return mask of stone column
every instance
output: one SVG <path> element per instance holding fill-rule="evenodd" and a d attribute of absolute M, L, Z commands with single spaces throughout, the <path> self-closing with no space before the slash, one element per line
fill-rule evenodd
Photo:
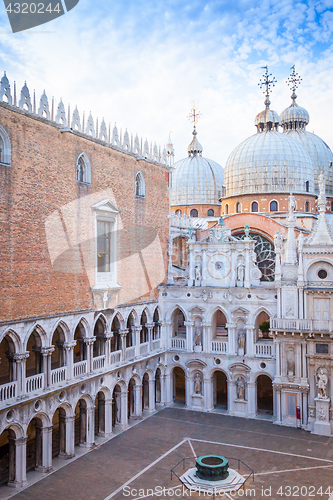
<path fill-rule="evenodd" d="M 122 393 L 114 391 L 115 405 L 116 413 L 115 418 L 115 423 L 117 424 L 121 424 L 121 394 Z"/>
<path fill-rule="evenodd" d="M 192 322 L 186 322 L 185 320 L 184 324 L 186 328 L 186 350 L 189 351 L 193 351 L 194 349 L 194 342 L 193 331 L 194 323 Z"/>
<path fill-rule="evenodd" d="M 281 387 L 279 386 L 275 386 L 276 404 L 276 422 L 274 423 L 281 425 L 282 422 L 281 417 Z"/>
<path fill-rule="evenodd" d="M 299 287 L 298 289 L 299 303 L 299 318 L 302 319 L 304 318 L 304 308 L 303 291 L 303 287 Z"/>
<path fill-rule="evenodd" d="M 302 378 L 301 377 L 301 367 L 302 359 L 301 348 L 301 344 L 297 344 L 296 346 L 295 353 L 295 377 L 298 379 Z"/>
<path fill-rule="evenodd" d="M 302 347 L 302 377 L 303 379 L 307 379 L 307 368 L 306 353 L 307 345 L 305 341 L 304 341 L 301 343 Z"/>
<path fill-rule="evenodd" d="M 212 379 L 207 378 L 203 378 L 203 385 L 204 405 L 204 409 L 209 412 L 213 410 L 214 409 L 213 400 L 213 388 Z"/>
<path fill-rule="evenodd" d="M 275 345 L 276 364 L 276 377 L 280 377 L 281 376 L 280 359 L 280 340 L 279 340 L 275 337 L 274 341 Z"/>
<path fill-rule="evenodd" d="M 64 347 L 66 354 L 66 368 L 67 366 L 66 373 L 66 380 L 67 382 L 71 381 L 74 377 L 73 367 L 74 361 L 74 348 L 78 342 L 75 340 L 71 342 L 66 342 L 64 343 Z"/>
<path fill-rule="evenodd" d="M 162 321 L 161 325 L 161 333 L 162 331 L 161 338 L 161 347 L 166 347 L 164 348 L 170 349 L 172 346 L 172 342 L 171 340 L 173 336 L 172 325 L 172 321 Z"/>
<path fill-rule="evenodd" d="M 303 393 L 302 391 L 302 400 L 303 410 L 302 414 L 303 418 L 303 427 L 306 428 L 308 424 L 308 394 L 305 390 Z"/>
<path fill-rule="evenodd" d="M 64 417 L 65 427 L 65 455 L 63 458 L 69 459 L 75 456 L 74 450 L 75 448 L 75 415 L 71 416 L 66 416 Z M 60 422 L 60 416 L 59 418 L 59 424 Z"/>
<path fill-rule="evenodd" d="M 52 426 L 41 427 L 42 452 L 42 472 L 48 472 L 52 470 Z"/>
<path fill-rule="evenodd" d="M 206 248 L 202 248 L 202 261 L 201 263 L 202 269 L 201 268 L 202 273 L 202 285 L 203 287 L 205 282 L 207 279 L 207 250 Z"/>
<path fill-rule="evenodd" d="M 246 288 L 249 288 L 251 283 L 250 282 L 250 261 L 251 261 L 249 253 L 250 251 L 249 245 L 250 243 L 251 242 L 245 241 L 246 248 L 245 251 L 245 274 L 244 285 L 242 285 Z"/>
<path fill-rule="evenodd" d="M 155 379 L 149 379 L 149 383 L 148 381 L 149 387 L 149 410 L 150 412 L 154 412 L 155 410 Z"/>
<path fill-rule="evenodd" d="M 126 338 L 129 331 L 130 330 L 126 329 L 124 330 L 120 330 L 119 333 L 121 337 L 121 352 L 122 350 L 121 357 L 122 359 L 120 360 L 125 361 L 126 359 Z"/>
<path fill-rule="evenodd" d="M 145 327 L 146 326 L 148 330 L 148 334 L 149 350 L 151 353 L 153 350 L 153 330 L 154 324 L 150 324 L 146 323 Z"/>
<path fill-rule="evenodd" d="M 88 448 L 92 448 L 94 444 L 94 440 L 95 434 L 94 429 L 95 431 L 95 407 L 89 407 L 91 408 L 86 408 L 86 447 Z"/>
<path fill-rule="evenodd" d="M 104 436 L 105 432 L 105 399 L 103 398 L 101 393 L 99 393 L 98 396 L 97 410 L 98 418 L 98 436 Z"/>
<path fill-rule="evenodd" d="M 121 426 L 122 430 L 125 430 L 128 426 L 128 418 L 127 403 L 128 395 L 127 391 L 125 392 L 121 392 L 120 401 L 121 399 Z"/>
<path fill-rule="evenodd" d="M 105 344 L 106 366 L 110 366 L 111 362 L 111 339 L 113 338 L 113 334 L 112 332 L 105 334 Z"/>
<path fill-rule="evenodd" d="M 51 356 L 55 349 L 53 345 L 49 347 L 42 347 L 40 351 L 42 356 L 43 362 L 44 383 L 44 387 L 45 389 L 51 386 Z"/>
<path fill-rule="evenodd" d="M 25 397 L 26 393 L 26 360 L 29 356 L 29 352 L 26 352 L 22 353 L 15 353 L 13 356 L 14 363 L 16 367 L 17 387 L 18 389 L 17 394 L 21 399 Z"/>
<path fill-rule="evenodd" d="M 187 408 L 191 408 L 192 404 L 192 392 L 191 382 L 192 382 L 187 372 L 185 375 L 185 404 Z"/>
<path fill-rule="evenodd" d="M 253 418 L 256 416 L 256 384 L 253 382 L 248 382 L 247 385 L 248 413 L 248 417 Z"/>
<path fill-rule="evenodd" d="M 173 404 L 173 378 L 172 373 L 166 373 L 165 376 L 165 380 L 166 400 L 166 405 L 168 405 L 168 406 Z"/>
<path fill-rule="evenodd" d="M 135 348 L 135 355 L 136 357 L 140 357 L 140 333 L 142 329 L 142 327 L 140 326 L 134 326 L 136 327 L 132 327 L 132 329 L 134 333 L 135 343 L 134 342 Z"/>
<path fill-rule="evenodd" d="M 233 355 L 236 354 L 236 325 L 233 323 L 227 323 L 226 326 L 228 329 L 228 340 L 229 354 Z"/>
<path fill-rule="evenodd" d="M 165 405 L 167 401 L 166 386 L 166 375 L 161 373 L 160 377 L 161 395 L 161 399 L 160 403 Z"/>
<path fill-rule="evenodd" d="M 96 339 L 96 337 L 92 337 L 90 338 L 85 338 L 84 341 L 86 345 L 87 355 L 87 372 L 88 374 L 93 372 L 93 345 Z"/>
<path fill-rule="evenodd" d="M 134 400 L 135 416 L 138 417 L 142 417 L 142 385 L 137 384 L 133 387 L 134 391 Z"/>
<path fill-rule="evenodd" d="M 231 415 L 235 414 L 234 413 L 234 409 L 235 389 L 235 383 L 232 379 L 232 381 L 228 380 L 227 382 L 228 396 L 228 413 Z"/>
<path fill-rule="evenodd" d="M 106 437 L 110 437 L 112 434 L 112 400 L 105 400 L 104 404 L 105 410 L 105 429 L 104 436 Z"/>
<path fill-rule="evenodd" d="M 16 438 L 9 438 L 11 448 L 9 469 L 10 471 L 10 478 L 7 486 L 14 487 L 23 487 L 26 483 L 26 449 L 27 437 Z"/>
<path fill-rule="evenodd" d="M 246 328 L 246 343 L 245 348 L 247 357 L 248 356 L 254 356 L 254 325 L 246 325 L 245 330 Z"/>
<path fill-rule="evenodd" d="M 202 323 L 203 332 L 202 333 L 202 343 L 203 351 L 207 353 L 211 353 L 212 351 L 211 346 L 212 336 L 211 332 L 212 326 L 210 323 Z"/>

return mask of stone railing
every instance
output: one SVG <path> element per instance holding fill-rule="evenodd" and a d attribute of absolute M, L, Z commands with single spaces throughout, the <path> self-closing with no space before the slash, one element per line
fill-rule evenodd
<path fill-rule="evenodd" d="M 227 353 L 228 351 L 228 341 L 213 340 L 211 344 L 211 349 L 213 353 Z"/>
<path fill-rule="evenodd" d="M 77 377 L 83 375 L 87 373 L 87 360 L 85 360 L 75 363 L 74 364 L 74 377 Z"/>
<path fill-rule="evenodd" d="M 65 381 L 66 380 L 66 376 L 67 370 L 66 366 L 64 366 L 59 368 L 51 370 L 51 385 L 54 386 L 55 386 Z"/>
<path fill-rule="evenodd" d="M 104 368 L 105 367 L 106 357 L 105 355 L 100 355 L 102 356 L 94 357 L 93 360 L 93 370 L 100 370 Z"/>
<path fill-rule="evenodd" d="M 122 351 L 120 350 L 112 352 L 111 351 L 110 357 L 110 361 L 111 365 L 118 363 L 121 361 L 121 355 Z"/>
<path fill-rule="evenodd" d="M 140 355 L 143 356 L 147 354 L 148 354 L 149 350 L 149 342 L 145 342 L 147 343 L 140 344 Z"/>
<path fill-rule="evenodd" d="M 277 330 L 293 332 L 308 332 L 329 333 L 333 333 L 333 320 L 326 320 L 304 319 L 275 318 L 271 318 L 271 330 Z"/>
<path fill-rule="evenodd" d="M 14 381 L 0 386 L 0 402 L 11 400 L 17 396 L 17 383 L 18 382 Z"/>
<path fill-rule="evenodd" d="M 153 351 L 155 351 L 159 349 L 160 349 L 161 344 L 161 340 L 160 339 L 156 339 L 152 341 L 152 347 Z"/>
<path fill-rule="evenodd" d="M 134 359 L 135 357 L 135 346 L 130 347 L 126 348 L 126 360 Z"/>
<path fill-rule="evenodd" d="M 26 393 L 30 393 L 42 389 L 44 386 L 44 373 L 41 373 L 36 375 L 26 378 Z"/>
<path fill-rule="evenodd" d="M 258 341 L 255 345 L 255 356 L 260 357 L 274 357 L 275 355 L 274 345 L 273 341 Z"/>
<path fill-rule="evenodd" d="M 171 341 L 171 347 L 172 349 L 185 350 L 186 348 L 186 339 L 182 338 L 172 338 Z"/>

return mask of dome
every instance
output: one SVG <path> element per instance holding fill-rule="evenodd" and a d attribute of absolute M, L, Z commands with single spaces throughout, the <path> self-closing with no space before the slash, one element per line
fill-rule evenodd
<path fill-rule="evenodd" d="M 299 142 L 309 153 L 314 169 L 315 194 L 319 194 L 318 181 L 321 170 L 324 173 L 326 182 L 326 194 L 329 196 L 333 196 L 333 153 L 329 147 L 321 138 L 314 134 L 305 130 L 299 129 L 286 131 L 286 135 Z"/>
<path fill-rule="evenodd" d="M 309 154 L 303 146 L 297 141 L 285 134 L 280 133 L 274 130 L 267 130 L 258 133 L 245 140 L 230 154 L 225 167 L 225 174 L 226 196 L 256 193 L 304 193 L 309 192 L 314 194 L 314 179 L 313 166 Z M 307 184 L 310 189 L 307 191 Z"/>
<path fill-rule="evenodd" d="M 171 206 L 180 205 L 214 205 L 219 204 L 219 199 L 222 195 L 222 188 L 224 176 L 224 169 L 216 162 L 206 158 L 202 157 L 202 147 L 198 141 L 196 129 L 194 127 L 193 135 L 193 139 L 188 148 L 188 157 L 175 163 L 172 181 L 171 202 Z"/>
<path fill-rule="evenodd" d="M 298 106 L 296 102 L 293 102 L 290 106 L 283 111 L 280 116 L 281 120 L 281 124 L 283 127 L 284 131 L 289 130 L 287 129 L 304 128 L 309 122 L 309 116 L 308 112 L 305 108 Z"/>
<path fill-rule="evenodd" d="M 265 130 L 277 129 L 277 128 L 280 124 L 280 118 L 277 112 L 268 108 L 266 108 L 266 109 L 258 114 L 255 119 L 255 126 L 257 127 L 258 131 Z"/>

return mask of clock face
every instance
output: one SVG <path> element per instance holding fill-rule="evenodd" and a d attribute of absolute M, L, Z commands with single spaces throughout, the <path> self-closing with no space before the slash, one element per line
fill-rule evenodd
<path fill-rule="evenodd" d="M 230 261 L 226 255 L 222 254 L 216 254 L 211 256 L 207 264 L 207 268 L 209 273 L 212 278 L 217 279 L 223 279 L 230 273 L 231 267 Z"/>

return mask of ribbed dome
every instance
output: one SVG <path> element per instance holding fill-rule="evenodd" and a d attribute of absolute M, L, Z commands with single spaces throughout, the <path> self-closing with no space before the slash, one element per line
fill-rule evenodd
<path fill-rule="evenodd" d="M 281 121 L 284 131 L 292 129 L 296 129 L 298 128 L 303 129 L 309 122 L 309 115 L 306 109 L 302 107 L 298 106 L 296 102 L 294 102 L 280 114 Z"/>
<path fill-rule="evenodd" d="M 273 130 L 255 134 L 236 147 L 227 160 L 225 171 L 226 196 L 256 193 L 291 193 L 306 193 L 306 182 L 309 181 L 309 192 L 314 194 L 314 176 L 312 163 L 309 154 L 301 144 L 287 135 Z"/>
<path fill-rule="evenodd" d="M 333 196 L 333 153 L 329 147 L 321 138 L 314 134 L 305 130 L 298 129 L 296 130 L 286 130 L 287 136 L 301 143 L 303 147 L 307 150 L 310 156 L 314 169 L 315 194 L 319 194 L 318 181 L 321 170 L 324 173 L 326 182 L 326 194 L 329 196 Z"/>
<path fill-rule="evenodd" d="M 268 107 L 266 109 L 258 114 L 255 119 L 255 127 L 256 125 L 258 131 L 268 130 L 273 129 L 277 129 L 277 128 L 280 124 L 280 118 L 277 112 L 276 112 Z"/>

